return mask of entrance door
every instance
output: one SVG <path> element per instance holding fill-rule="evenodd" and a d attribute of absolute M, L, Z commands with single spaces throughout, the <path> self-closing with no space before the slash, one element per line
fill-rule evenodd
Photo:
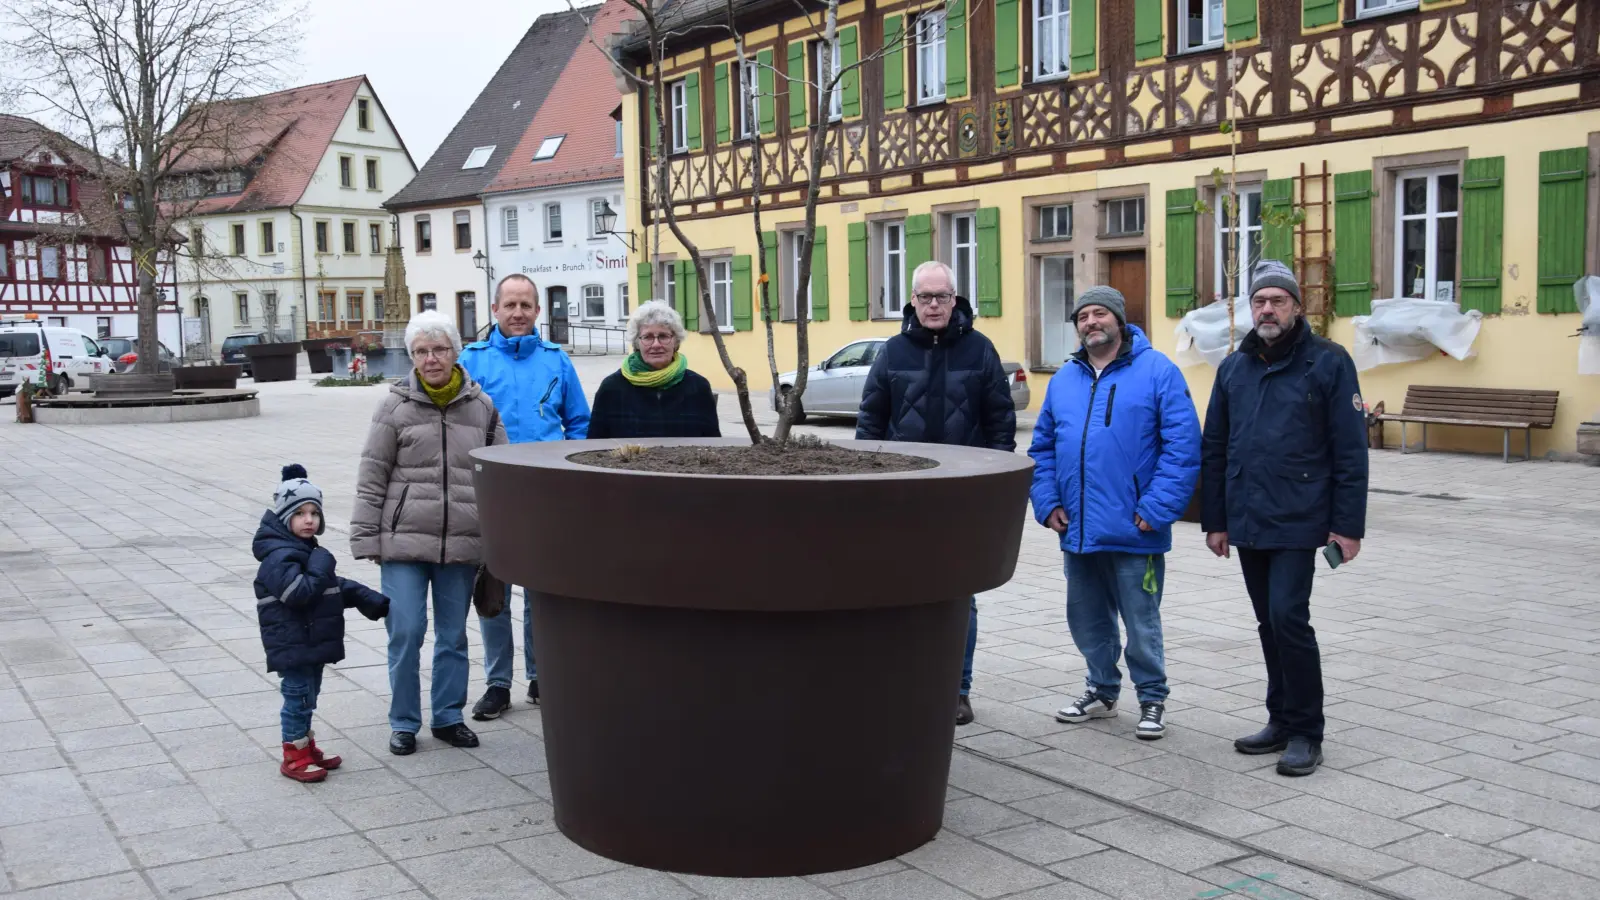
<path fill-rule="evenodd" d="M 552 287 L 547 289 L 547 300 L 549 311 L 549 332 L 548 339 L 554 343 L 565 344 L 569 342 L 568 327 L 569 312 L 567 296 L 567 289 L 563 287 Z"/>
<path fill-rule="evenodd" d="M 1047 366 L 1061 366 L 1077 346 L 1076 330 L 1070 322 L 1073 293 L 1073 259 L 1071 255 L 1040 257 L 1040 291 L 1041 355 L 1038 363 Z"/>
<path fill-rule="evenodd" d="M 464 341 L 470 343 L 477 340 L 478 323 L 476 309 L 475 292 L 457 292 L 457 309 L 459 329 Z"/>
<path fill-rule="evenodd" d="M 1115 252 L 1107 254 L 1109 285 L 1122 293 L 1126 301 L 1126 322 L 1137 325 L 1148 334 L 1148 309 L 1146 251 L 1141 250 Z"/>

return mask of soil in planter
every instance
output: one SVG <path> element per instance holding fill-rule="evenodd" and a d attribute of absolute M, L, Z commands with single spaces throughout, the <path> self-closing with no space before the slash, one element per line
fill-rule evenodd
<path fill-rule="evenodd" d="M 569 459 L 582 464 L 608 468 L 665 473 L 772 476 L 818 475 L 823 476 L 886 473 L 927 469 L 937 465 L 933 460 L 901 454 L 852 450 L 817 442 L 792 443 L 784 447 L 770 441 L 758 446 L 709 447 L 699 446 L 636 447 L 621 448 L 626 452 L 592 451 L 575 454 Z"/>

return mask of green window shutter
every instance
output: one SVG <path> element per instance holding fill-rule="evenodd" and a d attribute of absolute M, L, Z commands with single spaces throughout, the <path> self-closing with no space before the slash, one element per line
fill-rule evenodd
<path fill-rule="evenodd" d="M 984 207 L 976 212 L 977 250 L 977 304 L 979 316 L 998 317 L 1002 314 L 1001 295 L 1001 277 L 999 216 L 999 207 Z"/>
<path fill-rule="evenodd" d="M 752 259 L 750 255 L 739 255 L 732 258 L 732 326 L 737 331 L 751 331 L 753 327 L 752 304 Z"/>
<path fill-rule="evenodd" d="M 731 141 L 730 100 L 731 96 L 729 76 L 731 64 L 726 62 L 714 66 L 714 105 L 716 136 L 716 142 L 721 145 Z"/>
<path fill-rule="evenodd" d="M 1069 14 L 1070 34 L 1071 72 L 1076 73 L 1088 72 L 1097 68 L 1096 51 L 1097 33 L 1096 14 L 1097 0 L 1079 0 L 1071 5 Z"/>
<path fill-rule="evenodd" d="M 1331 24 L 1339 20 L 1339 12 L 1340 0 L 1303 0 L 1303 28 L 1315 28 Z"/>
<path fill-rule="evenodd" d="M 1179 318 L 1196 303 L 1196 217 L 1197 188 L 1168 190 L 1166 197 L 1166 311 L 1169 318 Z"/>
<path fill-rule="evenodd" d="M 883 54 L 884 111 L 899 110 L 905 103 L 904 84 L 905 73 L 903 32 L 904 28 L 904 16 L 900 15 L 885 16 L 883 27 L 884 31 L 883 46 L 887 48 Z"/>
<path fill-rule="evenodd" d="M 691 72 L 685 78 L 687 133 L 687 148 L 692 151 L 701 149 L 701 102 L 699 76 L 698 72 Z"/>
<path fill-rule="evenodd" d="M 839 34 L 841 66 L 845 71 L 841 84 L 843 117 L 848 118 L 861 116 L 860 70 L 849 68 L 859 63 L 859 46 L 858 27 L 852 26 L 840 30 Z"/>
<path fill-rule="evenodd" d="M 673 283 L 673 297 L 665 299 L 672 304 L 675 311 L 686 321 L 687 317 L 685 298 L 687 279 L 685 272 L 686 260 L 677 260 L 672 263 L 674 276 Z"/>
<path fill-rule="evenodd" d="M 909 296 L 912 276 L 917 267 L 933 258 L 932 237 L 932 219 L 930 214 L 908 216 L 905 220 L 905 282 Z"/>
<path fill-rule="evenodd" d="M 869 317 L 869 247 L 867 226 L 865 222 L 852 222 L 847 225 L 848 245 L 849 320 L 854 321 L 866 321 Z"/>
<path fill-rule="evenodd" d="M 776 133 L 775 74 L 773 69 L 774 61 L 774 49 L 768 48 L 757 52 L 756 57 L 759 65 L 758 80 L 758 126 L 761 134 L 768 135 Z"/>
<path fill-rule="evenodd" d="M 691 332 L 697 332 L 699 328 L 699 314 L 701 303 L 698 274 L 692 259 L 683 261 L 684 277 L 681 283 L 684 284 L 684 307 L 682 312 L 685 328 Z"/>
<path fill-rule="evenodd" d="M 649 262 L 639 262 L 636 266 L 637 289 L 638 293 L 635 305 L 643 304 L 653 298 L 653 264 Z"/>
<path fill-rule="evenodd" d="M 1263 184 L 1262 207 L 1263 220 L 1262 257 L 1283 262 L 1292 269 L 1294 265 L 1293 232 L 1295 226 L 1286 223 L 1274 224 L 1269 221 L 1269 217 L 1288 216 L 1292 214 L 1292 201 L 1293 184 L 1292 179 L 1276 179 L 1267 181 Z M 1248 279 L 1251 273 L 1241 273 L 1241 277 Z"/>
<path fill-rule="evenodd" d="M 1134 10 L 1135 18 L 1135 58 L 1140 61 L 1162 57 L 1164 52 L 1162 9 L 1162 0 L 1135 0 Z"/>
<path fill-rule="evenodd" d="M 829 274 L 826 226 L 816 226 L 812 248 L 812 266 L 810 282 L 812 312 L 811 317 L 812 321 L 824 322 L 829 320 Z"/>
<path fill-rule="evenodd" d="M 662 148 L 660 137 L 660 122 L 657 115 L 657 96 L 655 88 L 651 86 L 647 93 L 647 109 L 645 113 L 648 121 L 649 138 L 650 142 L 648 156 L 652 157 L 657 156 Z"/>
<path fill-rule="evenodd" d="M 1503 182 L 1505 162 L 1503 157 L 1467 159 L 1463 172 L 1461 213 L 1462 241 L 1460 257 L 1462 272 L 1458 301 L 1462 310 L 1476 309 L 1488 314 L 1499 314 L 1502 309 L 1502 288 L 1501 284 L 1504 198 Z"/>
<path fill-rule="evenodd" d="M 762 232 L 761 238 L 765 259 L 764 264 L 768 279 L 767 290 L 767 299 L 762 300 L 758 290 L 757 300 L 765 305 L 770 303 L 770 308 L 765 309 L 764 314 L 776 321 L 782 308 L 782 302 L 779 293 L 779 269 L 778 240 L 776 231 Z"/>
<path fill-rule="evenodd" d="M 1256 37 L 1258 33 L 1257 16 L 1257 0 L 1225 0 L 1225 37 L 1228 42 L 1245 41 Z"/>
<path fill-rule="evenodd" d="M 995 50 L 996 86 L 1003 88 L 1017 85 L 1020 81 L 1020 53 L 1019 0 L 995 0 Z"/>
<path fill-rule="evenodd" d="M 1334 274 L 1335 278 L 1335 313 L 1342 316 L 1370 314 L 1373 289 L 1372 229 L 1372 174 L 1370 169 L 1346 173 L 1336 173 L 1334 178 L 1335 212 Z"/>
<path fill-rule="evenodd" d="M 787 59 L 789 124 L 792 131 L 802 131 L 807 126 L 807 93 L 805 53 L 805 43 L 799 39 L 788 43 Z"/>
<path fill-rule="evenodd" d="M 969 35 L 966 0 L 948 0 L 946 24 L 946 99 L 956 99 L 966 97 L 968 93 L 967 80 L 967 48 Z"/>
<path fill-rule="evenodd" d="M 1578 311 L 1573 285 L 1584 276 L 1585 256 L 1588 152 L 1586 146 L 1564 150 L 1546 151 L 1540 154 L 1539 186 L 1538 269 L 1537 311 L 1543 313 L 1574 313 Z"/>

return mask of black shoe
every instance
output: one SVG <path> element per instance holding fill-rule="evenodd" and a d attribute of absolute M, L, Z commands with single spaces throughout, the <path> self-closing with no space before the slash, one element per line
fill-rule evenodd
<path fill-rule="evenodd" d="M 1269 723 L 1265 728 L 1255 734 L 1237 739 L 1233 744 L 1237 752 L 1249 755 L 1259 755 L 1280 752 L 1286 748 L 1288 739 L 1278 726 Z"/>
<path fill-rule="evenodd" d="M 479 740 L 476 734 L 467 726 L 463 723 L 441 728 L 437 727 L 430 729 L 434 738 L 448 743 L 457 748 L 474 748 L 479 746 Z"/>
<path fill-rule="evenodd" d="M 1164 717 L 1164 703 L 1158 702 L 1146 702 L 1140 704 L 1141 712 L 1141 717 L 1136 730 L 1137 737 L 1142 740 L 1154 740 L 1162 738 L 1165 732 Z"/>
<path fill-rule="evenodd" d="M 961 694 L 958 698 L 955 717 L 955 724 L 958 726 L 964 726 L 974 722 L 974 714 L 971 706 L 968 697 Z"/>
<path fill-rule="evenodd" d="M 401 731 L 393 731 L 389 743 L 389 750 L 392 754 L 402 756 L 413 754 L 416 750 L 416 743 L 415 734 Z"/>
<path fill-rule="evenodd" d="M 1323 759 L 1319 743 L 1305 737 L 1296 736 L 1289 739 L 1287 747 L 1277 765 L 1277 771 L 1280 775 L 1291 776 L 1303 776 L 1312 774 L 1317 770 Z"/>
<path fill-rule="evenodd" d="M 490 686 L 472 710 L 472 719 L 479 721 L 484 721 L 496 719 L 505 711 L 509 710 L 511 705 L 509 688 L 497 686 Z"/>
<path fill-rule="evenodd" d="M 538 705 L 540 700 L 540 695 L 537 677 L 530 680 L 527 695 L 527 701 L 531 704 Z"/>

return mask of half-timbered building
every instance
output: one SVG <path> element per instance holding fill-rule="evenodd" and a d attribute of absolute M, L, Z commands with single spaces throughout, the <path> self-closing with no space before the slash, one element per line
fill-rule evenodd
<path fill-rule="evenodd" d="M 664 8 L 674 34 L 664 59 L 665 133 L 656 132 L 644 91 L 624 103 L 632 219 L 653 236 L 669 203 L 693 241 L 725 258 L 729 349 L 759 390 L 767 387 L 759 311 L 752 311 L 757 253 L 781 291 L 780 319 L 791 322 L 811 123 L 828 118 L 810 297 L 812 362 L 860 337 L 894 332 L 909 294 L 908 273 L 925 259 L 945 260 L 1004 358 L 1021 361 L 1035 374 L 1033 400 L 1076 343 L 1068 316 L 1074 294 L 1093 284 L 1115 284 L 1128 298 L 1129 318 L 1170 354 L 1181 315 L 1224 295 L 1232 271 L 1265 254 L 1293 262 L 1314 324 L 1347 347 L 1374 299 L 1411 296 L 1449 300 L 1485 316 L 1473 357 L 1384 366 L 1361 373 L 1366 400 L 1396 409 L 1410 383 L 1561 389 L 1555 430 L 1535 436 L 1536 451 L 1574 449 L 1576 426 L 1600 410 L 1600 378 L 1578 375 L 1574 280 L 1600 269 L 1600 14 L 1589 0 L 857 0 L 840 5 L 837 47 L 821 47 L 818 3 L 742 0 L 737 16 L 753 66 L 739 73 L 721 1 L 686 0 Z M 699 326 L 684 254 L 665 229 L 635 272 L 639 296 L 671 296 Z M 844 66 L 865 61 L 826 102 L 809 86 L 824 52 Z M 1219 216 L 1219 169 L 1240 194 L 1239 216 Z M 654 136 L 670 157 L 666 192 L 652 190 Z M 1214 370 L 1200 364 L 1185 370 L 1203 408 Z M 623 50 L 637 72 L 652 70 L 645 40 L 636 36 Z M 750 213 L 758 152 L 764 235 L 754 233 Z M 1463 431 L 1434 438 L 1468 448 L 1500 436 Z M 795 363 L 789 325 L 780 325 L 780 371 Z M 757 80 L 758 101 L 742 103 L 741 78 Z"/>

